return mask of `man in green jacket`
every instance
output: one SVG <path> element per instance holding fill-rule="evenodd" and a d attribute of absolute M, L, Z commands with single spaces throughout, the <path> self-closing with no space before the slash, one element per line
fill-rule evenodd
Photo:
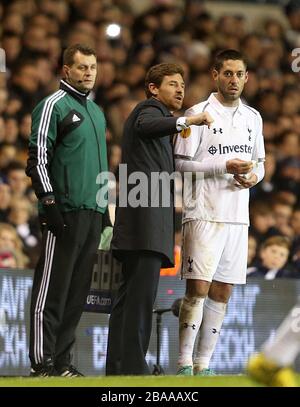
<path fill-rule="evenodd" d="M 105 133 L 106 123 L 102 110 L 87 96 L 95 83 L 97 68 L 96 52 L 85 45 L 76 44 L 66 49 L 63 58 L 64 79 L 60 82 L 60 89 L 40 102 L 32 112 L 32 129 L 29 147 L 29 155 L 26 172 L 30 178 L 39 202 L 39 209 L 43 233 L 42 251 L 35 272 L 31 302 L 30 355 L 32 376 L 47 376 L 56 375 L 70 377 L 83 375 L 71 363 L 71 349 L 75 340 L 75 331 L 81 316 L 90 284 L 94 260 L 103 224 L 103 216 L 108 208 L 97 205 L 96 197 L 99 187 L 96 182 L 98 174 L 107 170 L 107 157 Z"/>

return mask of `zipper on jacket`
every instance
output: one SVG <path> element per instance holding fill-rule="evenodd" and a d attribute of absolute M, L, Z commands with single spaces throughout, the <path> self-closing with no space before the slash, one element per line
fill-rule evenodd
<path fill-rule="evenodd" d="M 94 129 L 94 132 L 96 140 L 98 152 L 99 171 L 100 174 L 101 171 L 101 160 L 100 151 L 99 140 L 98 140 L 96 128 L 93 121 L 90 113 L 87 106 L 86 105 L 86 109 L 88 113 Z"/>
<path fill-rule="evenodd" d="M 69 186 L 68 177 L 67 168 L 68 167 L 64 166 L 64 177 L 65 193 L 65 197 L 68 198 L 69 196 Z"/>

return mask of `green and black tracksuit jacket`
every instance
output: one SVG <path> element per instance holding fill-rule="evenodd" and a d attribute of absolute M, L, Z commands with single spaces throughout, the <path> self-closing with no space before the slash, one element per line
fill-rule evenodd
<path fill-rule="evenodd" d="M 32 130 L 29 145 L 29 156 L 26 170 L 26 174 L 32 179 L 32 184 L 36 194 L 39 199 L 45 196 L 53 196 L 61 212 L 67 212 L 82 209 L 88 209 L 97 211 L 103 214 L 106 210 L 106 206 L 98 206 L 96 196 L 101 186 L 97 178 L 100 173 L 108 170 L 105 129 L 106 125 L 104 115 L 98 106 L 84 94 L 80 92 L 61 79 L 60 89 L 44 99 L 37 105 L 32 114 Z"/>

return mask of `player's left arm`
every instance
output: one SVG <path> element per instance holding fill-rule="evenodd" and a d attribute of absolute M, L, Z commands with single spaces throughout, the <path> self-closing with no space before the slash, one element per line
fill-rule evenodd
<path fill-rule="evenodd" d="M 265 171 L 264 167 L 265 155 L 264 141 L 262 129 L 263 129 L 262 119 L 259 113 L 257 117 L 256 128 L 256 136 L 252 156 L 253 168 L 252 172 L 245 176 L 237 175 L 234 176 L 235 180 L 237 181 L 240 188 L 250 188 L 254 186 L 261 181 L 264 177 Z"/>

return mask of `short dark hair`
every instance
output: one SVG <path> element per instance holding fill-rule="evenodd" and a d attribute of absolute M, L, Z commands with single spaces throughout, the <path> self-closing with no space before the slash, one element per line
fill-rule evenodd
<path fill-rule="evenodd" d="M 244 63 L 246 70 L 247 68 L 247 62 L 244 56 L 241 52 L 231 49 L 227 49 L 218 53 L 215 58 L 213 67 L 218 73 L 223 66 L 223 63 L 228 60 L 240 60 Z"/>
<path fill-rule="evenodd" d="M 74 55 L 78 52 L 85 55 L 89 56 L 90 55 L 94 55 L 96 58 L 96 51 L 91 47 L 87 45 L 83 44 L 74 44 L 65 49 L 64 53 L 63 54 L 63 65 L 73 66 L 74 62 Z"/>
<path fill-rule="evenodd" d="M 291 244 L 291 242 L 289 238 L 288 237 L 276 235 L 277 236 L 273 236 L 265 240 L 261 245 L 260 249 L 264 249 L 270 246 L 276 245 L 281 247 L 285 247 L 286 249 L 290 250 Z"/>
<path fill-rule="evenodd" d="M 15 170 L 19 171 L 20 170 L 24 171 L 25 170 L 25 166 L 22 161 L 12 160 L 14 161 L 10 161 L 8 165 L 7 165 L 5 169 L 5 173 L 8 175 L 11 171 L 15 171 Z"/>
<path fill-rule="evenodd" d="M 183 68 L 179 65 L 175 63 L 162 63 L 151 67 L 148 71 L 145 78 L 145 91 L 147 98 L 151 98 L 152 94 L 149 89 L 149 83 L 153 83 L 159 88 L 162 82 L 164 77 L 169 75 L 180 74 L 183 78 L 184 76 L 184 72 Z"/>

